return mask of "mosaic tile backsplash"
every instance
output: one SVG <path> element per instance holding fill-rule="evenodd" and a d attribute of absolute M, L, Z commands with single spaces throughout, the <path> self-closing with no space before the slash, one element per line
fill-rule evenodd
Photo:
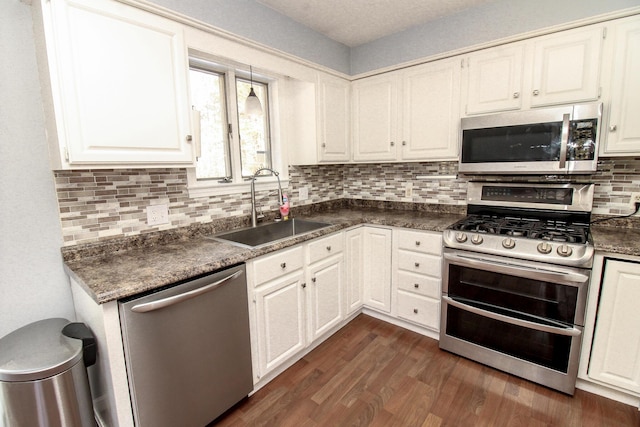
<path fill-rule="evenodd" d="M 63 237 L 65 246 L 99 241 L 111 238 L 171 229 L 233 216 L 250 216 L 250 193 L 191 199 L 188 195 L 186 169 L 120 169 L 112 170 L 56 171 L 55 178 Z M 296 206 L 343 199 L 458 205 L 465 205 L 467 182 L 475 179 L 513 181 L 554 181 L 591 182 L 596 183 L 593 214 L 618 215 L 630 213 L 628 193 L 640 191 L 640 158 L 601 159 L 596 173 L 592 175 L 567 177 L 561 176 L 457 176 L 457 162 L 438 162 L 293 166 L 289 168 L 290 182 L 286 191 L 290 197 L 293 216 Z M 167 203 L 170 223 L 159 226 L 147 226 L 146 206 Z M 258 192 L 257 197 L 271 201 L 263 209 L 272 211 L 277 208 L 274 198 Z M 308 189 L 308 199 L 300 200 L 299 193 L 302 188 Z"/>

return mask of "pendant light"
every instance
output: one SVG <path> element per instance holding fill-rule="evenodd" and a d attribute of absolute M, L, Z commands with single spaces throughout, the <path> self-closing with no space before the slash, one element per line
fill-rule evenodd
<path fill-rule="evenodd" d="M 263 112 L 262 107 L 260 101 L 255 92 L 253 88 L 252 72 L 252 68 L 250 65 L 250 79 L 251 83 L 250 92 L 246 99 L 245 104 L 245 113 L 249 115 L 261 115 Z"/>

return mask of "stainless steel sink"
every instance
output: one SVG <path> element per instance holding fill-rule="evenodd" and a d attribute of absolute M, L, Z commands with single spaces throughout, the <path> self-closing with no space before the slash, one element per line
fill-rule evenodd
<path fill-rule="evenodd" d="M 212 236 L 214 240 L 237 244 L 248 247 L 255 247 L 283 239 L 300 235 L 333 225 L 331 224 L 299 219 L 293 219 L 287 221 L 275 222 L 261 225 L 260 226 L 222 233 Z"/>

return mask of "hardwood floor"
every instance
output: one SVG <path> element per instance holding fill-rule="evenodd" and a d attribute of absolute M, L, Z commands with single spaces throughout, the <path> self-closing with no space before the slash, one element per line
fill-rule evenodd
<path fill-rule="evenodd" d="M 219 419 L 215 426 L 385 426 L 420 426 L 425 427 L 460 426 L 640 426 L 640 413 L 636 408 L 579 390 L 571 397 L 440 350 L 437 341 L 365 315 L 360 315 L 328 340 L 252 396 Z"/>

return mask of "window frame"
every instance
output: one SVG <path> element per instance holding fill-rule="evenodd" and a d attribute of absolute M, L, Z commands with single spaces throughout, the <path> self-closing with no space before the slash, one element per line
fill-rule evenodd
<path fill-rule="evenodd" d="M 242 80 L 250 80 L 249 65 L 233 63 L 216 58 L 190 52 L 188 66 L 224 74 L 225 86 L 226 111 L 227 121 L 231 124 L 232 132 L 228 135 L 231 172 L 231 178 L 228 182 L 221 179 L 197 179 L 195 166 L 187 168 L 187 186 L 190 197 L 203 197 L 243 193 L 250 191 L 250 180 L 246 177 L 242 177 L 241 161 L 240 157 L 239 126 L 236 90 L 236 76 Z M 288 169 L 285 159 L 279 123 L 279 109 L 278 96 L 281 77 L 253 68 L 253 81 L 267 85 L 267 97 L 266 108 L 269 144 L 272 168 L 278 172 L 282 187 L 285 188 L 289 184 Z M 277 177 L 271 175 L 256 180 L 256 190 L 260 191 L 278 189 Z M 188 97 L 191 99 L 191 90 Z M 196 136 L 200 131 L 195 131 Z"/>

